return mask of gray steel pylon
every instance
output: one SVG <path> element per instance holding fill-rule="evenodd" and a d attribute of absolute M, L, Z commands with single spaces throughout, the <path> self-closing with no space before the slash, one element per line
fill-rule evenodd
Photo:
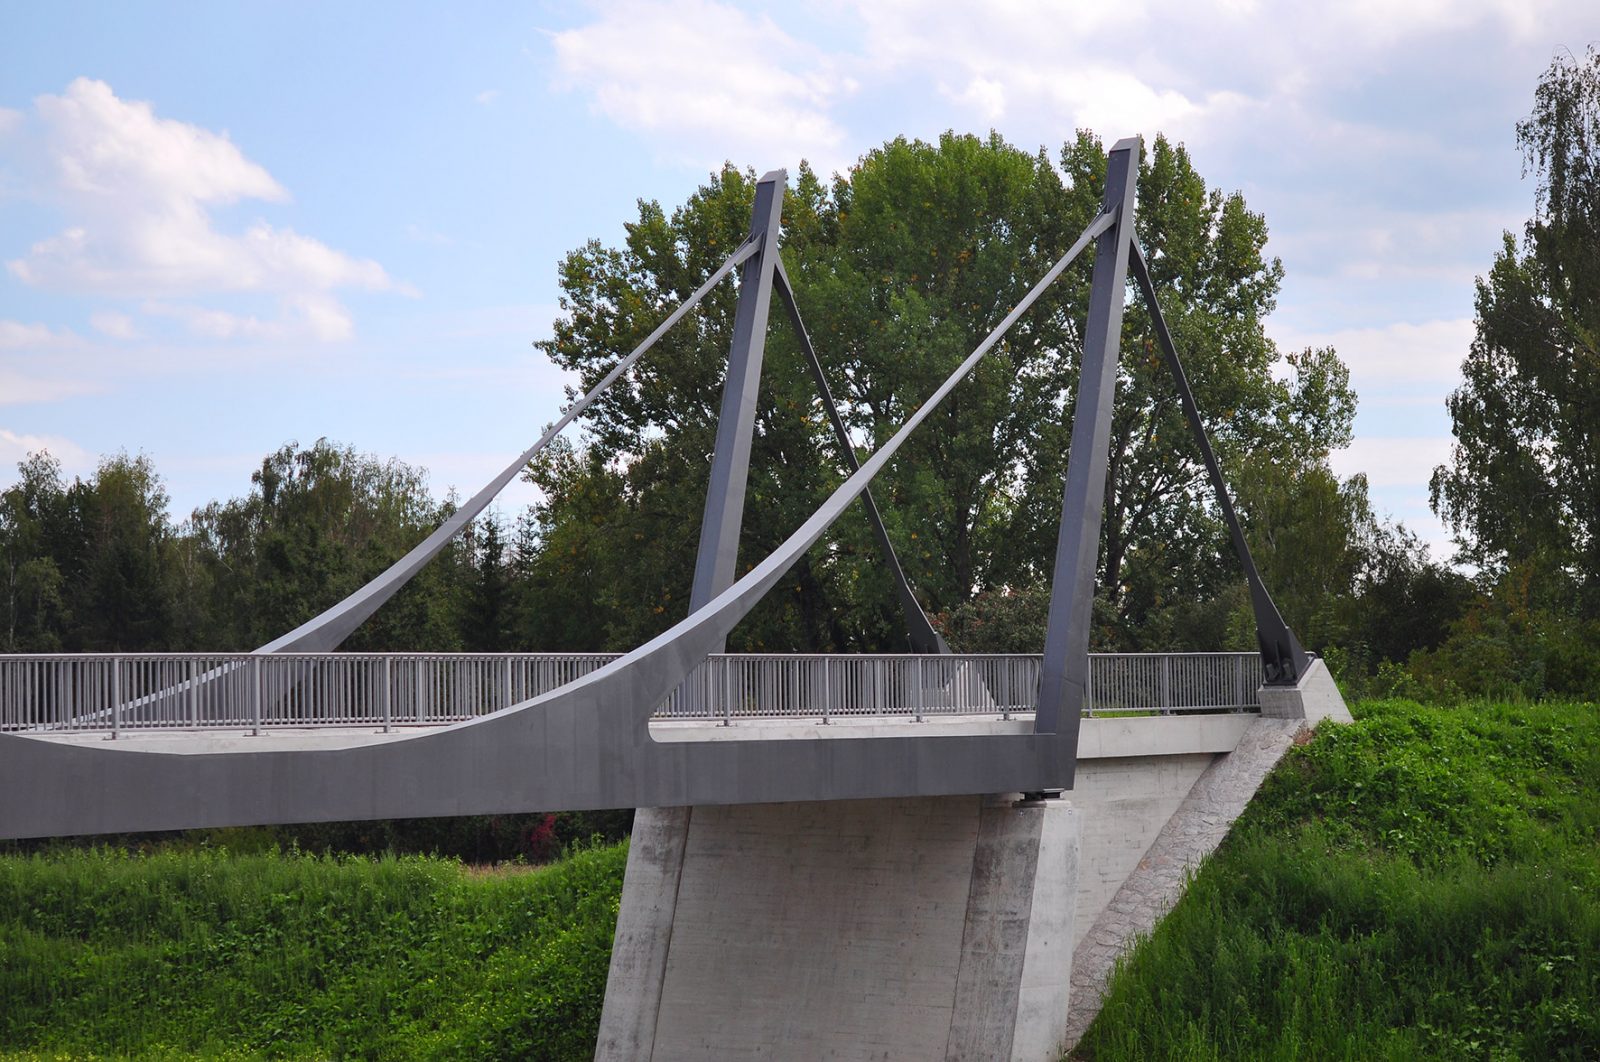
<path fill-rule="evenodd" d="M 770 171 L 757 182 L 749 238 L 760 241 L 760 249 L 743 264 L 739 294 L 689 605 L 690 613 L 706 605 L 734 582 L 761 370 L 763 360 L 783 198 L 787 177 L 785 169 Z"/>
<path fill-rule="evenodd" d="M 1063 737 L 1068 759 L 1075 759 L 1081 712 L 1088 680 L 1088 648 L 1108 463 L 1108 452 L 1118 365 L 1121 323 L 1133 225 L 1141 140 L 1137 137 L 1120 140 L 1108 154 L 1103 211 L 1116 214 L 1116 221 L 1098 237 L 1058 539 L 1034 733 L 1058 733 Z"/>

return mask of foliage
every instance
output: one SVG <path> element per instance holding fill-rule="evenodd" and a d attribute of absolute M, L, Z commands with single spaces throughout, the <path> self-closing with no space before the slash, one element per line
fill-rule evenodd
<path fill-rule="evenodd" d="M 1084 1058 L 1590 1058 L 1600 1051 L 1600 862 L 1593 840 L 1600 827 L 1600 715 L 1595 704 L 1501 705 L 1479 703 L 1457 710 L 1426 709 L 1399 701 L 1359 705 L 1356 725 L 1320 728 L 1314 740 L 1287 756 L 1160 927 L 1119 966 L 1100 1016 L 1074 1056 Z"/>
<path fill-rule="evenodd" d="M 372 860 L 283 854 L 237 855 L 215 850 L 133 856 L 105 848 L 0 860 L 0 1042 L 9 1050 L 73 1056 L 445 1058 L 568 1059 L 592 1057 L 627 849 L 616 847 L 582 849 L 561 863 L 536 872 L 470 874 L 448 861 L 415 857 Z"/>
<path fill-rule="evenodd" d="M 211 573 L 215 635 L 233 649 L 251 649 L 281 635 L 347 596 L 399 559 L 445 516 L 427 493 L 424 474 L 396 460 L 384 461 L 320 440 L 305 450 L 288 443 L 266 458 L 252 477 L 249 495 L 225 503 L 213 502 L 194 514 L 192 529 L 202 563 Z M 460 541 L 414 579 L 346 644 L 349 649 L 414 649 L 422 646 L 441 651 L 459 648 L 457 609 L 465 557 Z"/>
<path fill-rule="evenodd" d="M 122 454 L 102 460 L 92 480 L 65 484 L 58 461 L 39 452 L 19 463 L 20 481 L 0 494 L 0 596 L 5 651 L 47 651 L 97 649 L 141 650 L 162 644 L 173 636 L 179 599 L 186 596 L 184 552 L 166 518 L 167 497 L 148 458 Z"/>
<path fill-rule="evenodd" d="M 1453 626 L 1450 636 L 1434 650 L 1413 654 L 1408 666 L 1416 681 L 1428 691 L 1431 699 L 1449 703 L 1453 694 L 1534 699 L 1550 696 L 1586 696 L 1600 688 L 1600 618 L 1584 618 L 1574 606 L 1574 591 L 1559 572 L 1542 571 L 1531 561 L 1514 566 L 1479 597 Z"/>
<path fill-rule="evenodd" d="M 933 144 L 899 138 L 872 151 L 827 187 L 805 166 L 785 202 L 783 254 L 846 421 L 859 444 L 880 444 L 1020 298 L 1100 208 L 1105 160 L 1101 143 L 1085 132 L 1062 148 L 1058 167 L 999 139 L 947 134 Z M 907 446 L 874 488 L 897 550 L 930 611 L 958 613 L 975 594 L 1042 586 L 1052 565 L 1088 280 L 1086 265 L 1063 276 Z M 642 362 L 630 381 L 592 408 L 587 445 L 554 452 L 533 473 L 547 496 L 537 513 L 540 571 L 608 586 L 586 616 L 561 615 L 562 638 L 588 648 L 627 646 L 664 628 L 683 615 L 729 337 L 734 293 L 722 288 Z M 1306 351 L 1282 360 L 1262 329 L 1283 275 L 1279 262 L 1263 257 L 1267 226 L 1238 196 L 1208 189 L 1184 149 L 1158 136 L 1140 167 L 1138 232 L 1223 460 L 1238 468 L 1247 452 L 1267 451 L 1303 470 L 1323 469 L 1327 452 L 1347 439 L 1355 402 L 1343 367 L 1331 351 Z M 1123 638 L 1182 602 L 1225 594 L 1233 571 L 1203 473 L 1141 307 L 1129 305 L 1112 442 L 1101 583 Z M 545 352 L 590 385 L 663 318 L 745 235 L 755 176 L 728 167 L 672 214 L 645 201 L 619 249 L 590 241 L 561 266 L 564 310 Z M 853 514 L 735 634 L 735 643 L 796 649 L 894 647 L 902 641 L 887 579 L 863 520 Z M 787 328 L 770 333 L 757 422 L 743 548 L 747 560 L 765 554 L 802 521 L 838 479 L 838 456 Z"/>
<path fill-rule="evenodd" d="M 1600 52 L 1592 47 L 1584 60 L 1559 56 L 1540 80 L 1533 113 L 1516 128 L 1526 167 L 1538 176 L 1538 206 L 1519 243 L 1508 232 L 1487 277 L 1476 282 L 1477 334 L 1463 367 L 1464 381 L 1448 400 L 1456 437 L 1450 463 L 1435 470 L 1431 483 L 1432 504 L 1456 532 L 1464 558 L 1497 574 L 1525 560 L 1568 570 L 1578 585 L 1581 614 L 1600 618 Z"/>

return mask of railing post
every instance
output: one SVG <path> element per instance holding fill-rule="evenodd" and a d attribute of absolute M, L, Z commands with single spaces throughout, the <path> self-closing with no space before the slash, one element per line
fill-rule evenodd
<path fill-rule="evenodd" d="M 722 659 L 724 676 L 723 689 L 724 694 L 723 701 L 724 716 L 721 726 L 731 726 L 732 690 L 732 682 L 731 675 L 733 662 L 732 657 L 724 655 Z"/>
<path fill-rule="evenodd" d="M 251 660 L 251 680 L 250 693 L 252 716 L 252 736 L 259 736 L 261 727 L 262 701 L 262 687 L 261 662 L 260 657 L 252 655 Z"/>
<path fill-rule="evenodd" d="M 830 660 L 828 656 L 824 656 L 822 660 L 822 704 L 823 708 L 822 725 L 830 725 L 831 695 Z"/>
<path fill-rule="evenodd" d="M 1088 665 L 1086 669 L 1085 676 L 1084 714 L 1093 717 L 1096 705 L 1095 694 L 1096 654 L 1090 654 L 1088 658 Z"/>
<path fill-rule="evenodd" d="M 112 717 L 112 740 L 116 740 L 120 736 L 122 707 L 121 656 L 112 656 L 112 673 L 111 690 L 113 706 Z"/>
<path fill-rule="evenodd" d="M 423 677 L 424 673 L 424 661 L 420 658 L 415 661 L 414 673 L 415 677 L 415 720 L 418 725 L 424 724 L 426 716 L 426 707 Z"/>
<path fill-rule="evenodd" d="M 1001 685 L 1005 692 L 1001 698 L 1002 720 L 1008 722 L 1011 718 L 1011 709 L 1015 690 L 1021 685 L 1017 680 L 1018 661 L 1013 658 L 1007 658 L 1002 663 L 1006 676 L 1006 681 Z M 952 692 L 955 687 L 954 676 L 952 674 Z"/>
<path fill-rule="evenodd" d="M 1160 659 L 1159 681 L 1160 711 L 1162 715 L 1170 715 L 1173 708 L 1171 690 L 1171 654 L 1161 654 Z"/>
<path fill-rule="evenodd" d="M 920 654 L 915 658 L 917 663 L 916 676 L 916 684 L 917 688 L 916 701 L 915 722 L 924 722 L 925 674 L 924 666 L 926 657 Z"/>
<path fill-rule="evenodd" d="M 193 658 L 189 658 L 187 671 L 189 688 L 188 695 L 190 710 L 190 721 L 192 729 L 199 730 L 199 707 L 198 668 L 197 661 Z"/>
<path fill-rule="evenodd" d="M 382 713 L 383 733 L 390 733 L 392 729 L 392 656 L 383 656 L 381 712 Z"/>

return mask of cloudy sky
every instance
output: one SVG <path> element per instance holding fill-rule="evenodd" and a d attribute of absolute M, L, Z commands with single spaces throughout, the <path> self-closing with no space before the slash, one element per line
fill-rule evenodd
<path fill-rule="evenodd" d="M 333 439 L 430 468 L 435 489 L 470 492 L 531 441 L 558 410 L 563 379 L 530 347 L 555 317 L 559 256 L 592 236 L 615 244 L 639 196 L 677 204 L 725 159 L 764 170 L 808 160 L 826 174 L 891 136 L 996 129 L 1018 146 L 1055 149 L 1080 126 L 1112 139 L 1161 131 L 1187 144 L 1203 176 L 1264 212 L 1288 277 L 1269 329 L 1282 348 L 1334 344 L 1349 365 L 1361 400 L 1355 445 L 1335 459 L 1339 472 L 1366 471 L 1379 507 L 1449 551 L 1425 500 L 1427 474 L 1448 452 L 1447 395 L 1472 333 L 1472 289 L 1507 228 L 1518 231 L 1534 205 L 1512 135 L 1551 56 L 1600 40 L 1593 0 L 1381 0 L 1273 4 L 1242 0 L 1057 4 L 814 0 L 810 5 L 672 0 L 589 5 L 231 4 L 6 4 L 0 43 L 0 483 L 26 451 L 47 447 L 75 474 L 116 450 L 148 453 L 166 478 L 178 517 L 212 498 L 242 494 L 261 455 L 289 440 Z"/>

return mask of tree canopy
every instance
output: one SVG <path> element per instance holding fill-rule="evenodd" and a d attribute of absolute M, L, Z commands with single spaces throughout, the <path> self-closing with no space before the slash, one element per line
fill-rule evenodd
<path fill-rule="evenodd" d="M 1490 270 L 1476 285 L 1476 335 L 1462 368 L 1464 380 L 1448 399 L 1455 437 L 1450 462 L 1436 469 L 1431 480 L 1432 505 L 1455 531 L 1462 558 L 1497 574 L 1528 563 L 1569 579 L 1588 616 L 1600 616 L 1600 51 L 1591 48 L 1585 59 L 1558 56 L 1539 82 L 1533 112 L 1516 127 L 1526 171 L 1537 176 L 1536 207 L 1519 240 L 1508 232 Z"/>
<path fill-rule="evenodd" d="M 803 165 L 784 203 L 782 252 L 810 331 L 857 444 L 870 449 L 886 439 L 1070 244 L 1100 208 L 1106 156 L 1098 139 L 1082 132 L 1053 159 L 989 138 L 947 134 L 934 144 L 897 137 L 827 184 Z M 684 615 L 736 293 L 723 287 L 592 411 L 581 444 L 552 451 L 532 473 L 546 495 L 535 516 L 542 577 L 550 587 L 590 581 L 600 606 L 561 621 L 563 639 L 618 648 L 635 644 Z M 1050 576 L 1088 288 L 1088 265 L 1065 274 L 911 441 L 874 489 L 909 577 L 931 613 L 960 609 L 977 594 L 1037 586 Z M 1238 195 L 1207 188 L 1184 148 L 1157 136 L 1140 166 L 1137 230 L 1223 462 L 1236 478 L 1254 460 L 1271 461 L 1296 508 L 1300 478 L 1324 469 L 1328 451 L 1348 440 L 1355 402 L 1344 368 L 1332 350 L 1281 355 L 1263 330 L 1284 272 L 1265 252 L 1267 225 Z M 1214 600 L 1236 576 L 1197 455 L 1141 308 L 1131 302 L 1125 320 L 1102 554 L 1103 642 L 1131 644 L 1183 601 Z M 590 240 L 561 264 L 562 316 L 542 350 L 589 385 L 653 328 L 745 237 L 755 176 L 728 166 L 673 212 L 643 201 L 617 249 Z M 733 636 L 741 647 L 890 649 L 904 645 L 889 586 L 862 518 L 847 516 Z M 787 324 L 773 323 L 763 379 L 740 563 L 754 563 L 794 529 L 839 479 L 840 462 Z"/>

